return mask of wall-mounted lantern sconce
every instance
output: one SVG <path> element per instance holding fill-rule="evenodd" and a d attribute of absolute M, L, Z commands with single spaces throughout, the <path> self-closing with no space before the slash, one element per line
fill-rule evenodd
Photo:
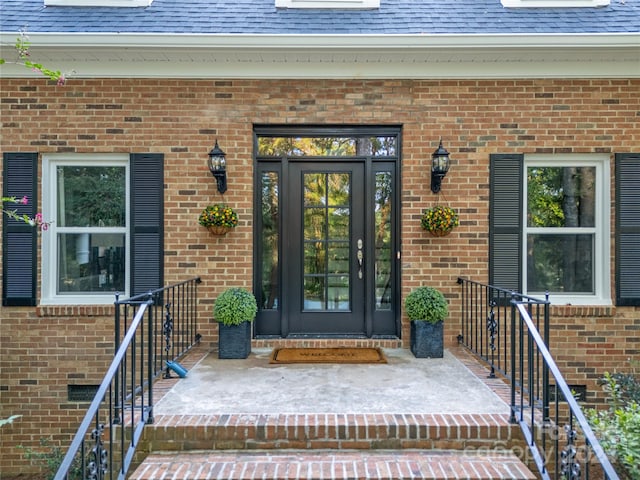
<path fill-rule="evenodd" d="M 208 163 L 209 168 L 217 183 L 217 188 L 221 195 L 226 192 L 227 188 L 226 163 L 225 152 L 221 150 L 216 139 L 215 145 L 212 150 L 208 154 L 209 158 Z"/>
<path fill-rule="evenodd" d="M 440 193 L 442 179 L 446 176 L 450 166 L 449 152 L 442 147 L 442 139 L 440 139 L 439 146 L 436 151 L 432 155 L 431 180 L 431 189 L 433 193 Z"/>

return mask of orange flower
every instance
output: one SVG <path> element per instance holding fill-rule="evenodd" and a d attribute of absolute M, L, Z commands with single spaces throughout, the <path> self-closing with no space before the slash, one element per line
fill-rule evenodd
<path fill-rule="evenodd" d="M 238 225 L 238 215 L 231 207 L 221 204 L 214 204 L 206 207 L 199 216 L 199 224 L 205 227 L 214 226 L 223 226 L 233 228 Z"/>
<path fill-rule="evenodd" d="M 435 207 L 425 210 L 421 218 L 421 224 L 422 228 L 432 233 L 449 233 L 454 228 L 459 225 L 459 218 L 456 211 L 448 206 L 436 205 Z"/>

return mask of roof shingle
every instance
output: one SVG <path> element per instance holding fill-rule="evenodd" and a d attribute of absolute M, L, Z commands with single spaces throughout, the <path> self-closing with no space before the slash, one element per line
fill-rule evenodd
<path fill-rule="evenodd" d="M 456 34 L 597 33 L 619 33 L 640 32 L 640 0 L 611 0 L 610 6 L 598 8 L 529 8 L 509 9 L 502 7 L 500 0 L 457 0 L 449 3 L 438 0 L 381 0 L 381 8 L 374 10 L 333 10 L 275 9 L 274 0 L 155 0 L 149 7 L 131 8 L 96 7 L 45 7 L 42 0 L 2 0 L 0 15 L 0 32 L 16 31 L 26 27 L 30 33 L 109 33 L 244 34 L 248 35 L 275 34 L 329 34 L 338 35 L 361 34 Z"/>

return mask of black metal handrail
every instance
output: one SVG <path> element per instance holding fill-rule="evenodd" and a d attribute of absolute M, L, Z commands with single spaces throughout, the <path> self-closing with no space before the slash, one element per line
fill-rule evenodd
<path fill-rule="evenodd" d="M 458 277 L 462 292 L 461 333 L 458 337 L 459 342 L 490 367 L 489 377 L 495 378 L 499 373 L 511 386 L 510 401 L 511 421 L 521 426 L 532 460 L 543 479 L 560 479 L 575 480 L 579 478 L 588 478 L 592 469 L 600 470 L 595 478 L 619 479 L 616 474 L 549 351 L 550 304 L 548 295 L 540 299 Z M 550 384 L 552 378 L 555 383 L 552 389 Z"/>
<path fill-rule="evenodd" d="M 508 378 L 513 377 L 515 359 L 511 347 L 511 321 L 512 299 L 526 301 L 531 309 L 538 329 L 547 345 L 549 338 L 549 309 L 550 303 L 547 297 L 541 299 L 525 295 L 506 289 L 484 284 L 460 277 L 457 282 L 461 287 L 462 306 L 461 321 L 461 332 L 458 336 L 458 341 L 480 359 L 489 365 L 492 379 L 498 372 Z"/>
<path fill-rule="evenodd" d="M 168 361 L 177 360 L 189 351 L 200 339 L 197 329 L 197 285 L 201 283 L 200 278 L 194 278 L 186 281 L 123 300 L 116 296 L 115 309 L 115 352 L 114 357 L 76 433 L 54 478 L 58 480 L 79 478 L 104 479 L 124 479 L 132 463 L 144 426 L 153 422 L 153 381 L 161 375 L 170 376 Z"/>
<path fill-rule="evenodd" d="M 527 388 L 519 391 L 520 397 L 518 402 L 512 402 L 511 409 L 515 420 L 520 426 L 542 479 L 558 479 L 575 480 L 592 477 L 619 480 L 617 474 L 589 424 L 573 394 L 552 357 L 548 348 L 531 317 L 530 304 L 526 302 L 513 300 L 512 329 L 514 350 L 518 350 L 520 358 L 515 376 L 522 385 L 527 384 Z M 538 407 L 539 401 L 535 392 L 542 391 L 548 393 L 549 376 L 540 376 L 540 371 L 549 373 L 555 384 L 552 391 L 554 409 Z M 512 389 L 516 383 L 512 380 Z"/>

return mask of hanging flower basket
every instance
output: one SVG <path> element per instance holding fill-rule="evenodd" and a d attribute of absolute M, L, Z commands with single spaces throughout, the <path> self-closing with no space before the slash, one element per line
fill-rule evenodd
<path fill-rule="evenodd" d="M 450 234 L 452 230 L 429 230 L 429 233 L 433 236 L 438 237 L 442 237 L 446 236 Z"/>
<path fill-rule="evenodd" d="M 214 235 L 224 235 L 230 231 L 232 227 L 220 226 L 209 226 L 207 228 L 210 233 Z"/>
<path fill-rule="evenodd" d="M 453 209 L 447 206 L 437 205 L 424 211 L 421 218 L 421 224 L 422 228 L 434 236 L 439 237 L 448 235 L 453 229 L 459 225 L 459 218 L 457 212 Z"/>
<path fill-rule="evenodd" d="M 238 225 L 238 215 L 231 207 L 221 204 L 214 204 L 206 207 L 201 213 L 199 217 L 199 224 L 208 229 L 213 235 L 223 235 Z"/>

